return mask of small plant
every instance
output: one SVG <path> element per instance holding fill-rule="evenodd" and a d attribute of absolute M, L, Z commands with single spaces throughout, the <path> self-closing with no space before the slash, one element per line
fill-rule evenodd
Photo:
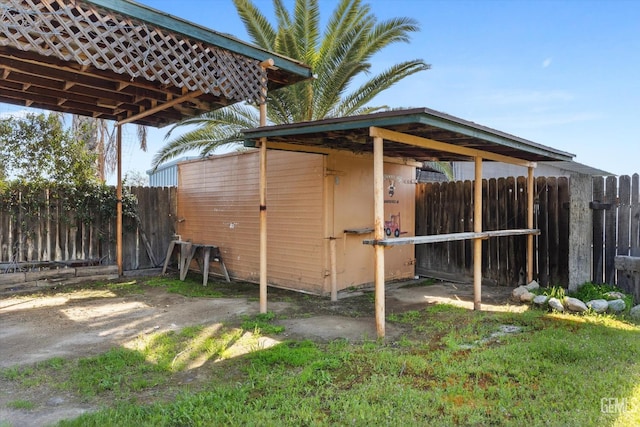
<path fill-rule="evenodd" d="M 421 316 L 420 312 L 416 310 L 412 310 L 398 314 L 389 314 L 389 321 L 401 323 L 411 324 L 416 322 L 420 320 Z"/>
<path fill-rule="evenodd" d="M 579 287 L 577 291 L 571 294 L 575 297 L 584 301 L 588 301 L 598 299 L 603 299 L 607 300 L 614 299 L 605 294 L 611 292 L 617 292 L 623 294 L 627 297 L 627 294 L 619 288 L 615 286 L 608 284 L 596 284 L 588 282 Z"/>
<path fill-rule="evenodd" d="M 561 301 L 567 296 L 566 291 L 563 287 L 559 286 L 553 286 L 549 288 L 540 288 L 540 292 L 539 293 L 540 295 L 544 295 L 550 298 L 555 298 Z"/>
<path fill-rule="evenodd" d="M 8 403 L 7 406 L 13 409 L 30 410 L 34 409 L 36 405 L 32 402 L 27 400 L 17 400 Z"/>
<path fill-rule="evenodd" d="M 257 334 L 279 334 L 283 332 L 285 328 L 283 326 L 275 325 L 271 323 L 275 318 L 275 313 L 271 312 L 259 314 L 252 318 L 247 316 L 243 317 L 243 322 L 241 326 L 243 330 L 251 331 Z"/>

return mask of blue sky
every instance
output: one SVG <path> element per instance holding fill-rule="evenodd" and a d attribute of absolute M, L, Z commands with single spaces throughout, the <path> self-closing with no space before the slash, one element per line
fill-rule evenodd
<path fill-rule="evenodd" d="M 421 24 L 421 31 L 413 35 L 411 43 L 390 47 L 374 58 L 374 71 L 379 71 L 394 63 L 411 58 L 421 58 L 432 65 L 432 69 L 410 77 L 376 98 L 373 104 L 384 104 L 394 107 L 427 107 L 575 154 L 575 160 L 616 174 L 640 173 L 640 2 L 633 0 L 557 0 L 551 1 L 503 0 L 369 0 L 373 13 L 381 19 L 397 16 L 411 16 Z M 231 0 L 138 0 L 143 4 L 244 40 L 248 38 Z M 166 129 L 152 130 L 148 153 L 141 153 L 136 145 L 134 128 L 126 132 L 123 163 L 125 170 L 147 171 L 153 154 L 162 146 Z M 326 18 L 334 8 L 335 1 L 321 0 L 321 17 Z M 254 0 L 268 17 L 272 16 L 272 0 Z"/>

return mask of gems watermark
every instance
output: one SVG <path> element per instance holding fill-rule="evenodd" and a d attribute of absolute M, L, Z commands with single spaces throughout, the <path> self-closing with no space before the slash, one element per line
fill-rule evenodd
<path fill-rule="evenodd" d="M 620 414 L 635 411 L 637 407 L 637 402 L 635 398 L 604 397 L 600 399 L 600 409 L 602 413 L 607 414 Z"/>

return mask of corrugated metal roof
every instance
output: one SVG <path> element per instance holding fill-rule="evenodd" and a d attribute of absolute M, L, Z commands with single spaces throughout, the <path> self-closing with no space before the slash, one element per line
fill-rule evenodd
<path fill-rule="evenodd" d="M 372 114 L 257 128 L 244 131 L 247 146 L 254 146 L 259 138 L 266 137 L 268 141 L 299 145 L 302 152 L 305 147 L 320 147 L 358 152 L 372 152 L 373 148 L 368 128 L 373 126 L 463 147 L 486 151 L 528 161 L 571 161 L 575 155 L 543 145 L 453 116 L 427 108 L 397 110 Z M 386 156 L 397 157 L 422 161 L 469 161 L 470 157 L 405 144 L 385 141 L 384 152 Z"/>
<path fill-rule="evenodd" d="M 543 163 L 571 173 L 583 174 L 587 175 L 596 176 L 610 176 L 615 174 L 596 168 L 583 164 L 573 161 L 552 161 Z"/>

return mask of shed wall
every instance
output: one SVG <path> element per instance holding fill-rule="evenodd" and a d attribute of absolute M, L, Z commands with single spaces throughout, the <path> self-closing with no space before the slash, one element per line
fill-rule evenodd
<path fill-rule="evenodd" d="M 178 231 L 183 240 L 218 245 L 232 278 L 259 282 L 259 151 L 251 151 L 245 153 L 222 156 L 200 161 L 189 162 L 179 165 L 178 214 L 179 218 Z M 272 284 L 317 293 L 322 293 L 325 257 L 323 219 L 323 155 L 269 151 L 267 158 L 268 281 Z"/>
<path fill-rule="evenodd" d="M 373 229 L 374 196 L 372 158 L 342 152 L 335 155 L 330 155 L 328 165 L 335 177 L 333 181 L 334 203 L 334 235 L 338 236 L 337 253 L 338 289 L 372 283 L 374 279 L 374 266 L 373 247 L 362 243 L 363 240 L 373 238 L 373 232 L 361 234 L 348 231 L 367 229 Z M 391 215 L 399 215 L 400 237 L 415 236 L 415 167 L 386 163 L 384 167 L 385 181 L 385 221 L 391 221 Z M 391 280 L 413 278 L 415 258 L 413 244 L 387 248 L 385 254 L 385 280 Z M 393 185 L 393 196 L 389 191 Z"/>
<path fill-rule="evenodd" d="M 360 234 L 344 230 L 373 228 L 373 170 L 371 157 L 344 152 L 321 154 L 269 150 L 267 161 L 268 283 L 274 285 L 319 294 L 328 294 L 331 290 L 330 237 L 336 238 L 336 265 L 338 290 L 373 282 L 373 248 L 361 242 L 373 236 L 373 232 Z M 257 150 L 179 164 L 178 215 L 178 232 L 183 240 L 218 245 L 233 279 L 259 282 L 259 154 Z M 415 167 L 385 163 L 385 218 L 391 221 L 391 215 L 400 214 L 400 236 L 413 236 L 415 228 Z M 407 245 L 388 248 L 385 257 L 386 277 L 389 281 L 414 277 L 414 246 Z M 393 196 L 388 192 L 393 185 Z"/>

